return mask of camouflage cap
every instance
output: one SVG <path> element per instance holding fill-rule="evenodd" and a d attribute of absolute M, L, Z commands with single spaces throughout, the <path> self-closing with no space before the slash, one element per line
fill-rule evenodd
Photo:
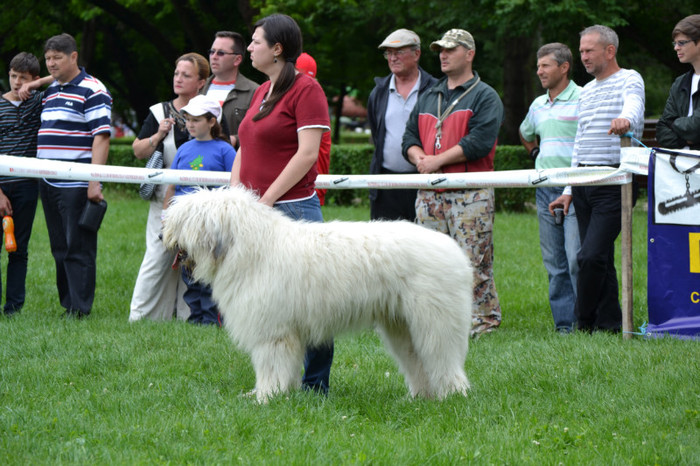
<path fill-rule="evenodd" d="M 379 45 L 378 49 L 393 48 L 399 48 L 409 46 L 420 46 L 420 37 L 414 32 L 407 29 L 398 29 L 385 38 L 383 42 Z"/>
<path fill-rule="evenodd" d="M 445 33 L 441 39 L 430 44 L 430 50 L 438 52 L 441 48 L 451 49 L 461 45 L 468 49 L 473 50 L 475 49 L 475 43 L 471 34 L 465 30 L 459 29 L 451 29 Z"/>

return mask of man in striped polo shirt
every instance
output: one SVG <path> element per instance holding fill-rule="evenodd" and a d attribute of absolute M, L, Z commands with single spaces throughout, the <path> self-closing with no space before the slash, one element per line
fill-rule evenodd
<path fill-rule="evenodd" d="M 537 52 L 537 74 L 546 93 L 534 100 L 525 119 L 520 126 L 520 139 L 534 161 L 536 169 L 565 168 L 570 166 L 578 121 L 578 105 L 580 89 L 568 76 L 573 66 L 573 57 L 569 48 L 560 42 L 543 45 Z M 577 220 L 573 206 L 560 224 L 550 213 L 547 206 L 562 194 L 564 187 L 539 187 L 536 192 L 536 201 L 539 226 L 541 252 L 549 281 L 549 302 L 556 330 L 565 334 L 572 330 L 575 320 L 574 311 L 578 270 L 577 255 L 580 245 Z"/>
<path fill-rule="evenodd" d="M 644 81 L 637 71 L 619 68 L 616 58 L 619 41 L 616 33 L 606 26 L 594 25 L 580 32 L 580 54 L 584 67 L 595 79 L 584 86 L 579 99 L 579 120 L 571 166 L 620 166 L 620 136 L 632 131 L 640 138 L 643 129 L 644 109 Z M 550 212 L 561 205 L 566 213 L 573 199 L 579 226 L 581 249 L 578 256 L 579 271 L 575 311 L 578 328 L 586 332 L 599 331 L 620 332 L 622 318 L 619 300 L 618 283 L 614 261 L 614 242 L 621 230 L 621 186 L 578 186 L 567 188 L 561 196 L 550 204 Z"/>
<path fill-rule="evenodd" d="M 78 65 L 77 45 L 73 37 L 64 33 L 48 39 L 44 47 L 46 66 L 54 81 L 44 93 L 41 126 L 38 133 L 37 158 L 82 163 L 105 164 L 108 156 L 110 131 L 111 97 L 104 85 Z M 80 318 L 89 315 L 94 299 L 96 271 L 97 233 L 78 226 L 79 218 L 88 201 L 99 202 L 104 199 L 99 181 L 86 182 L 55 179 L 43 179 L 40 183 L 40 191 L 52 252 L 56 265 L 57 286 L 61 305 L 65 308 L 67 316 Z"/>

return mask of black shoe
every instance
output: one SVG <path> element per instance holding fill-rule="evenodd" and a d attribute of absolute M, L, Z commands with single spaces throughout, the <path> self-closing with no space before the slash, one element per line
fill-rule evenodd
<path fill-rule="evenodd" d="M 73 319 L 75 319 L 80 320 L 86 318 L 89 314 L 90 313 L 85 313 L 81 311 L 73 309 L 67 309 L 62 316 L 62 318 Z"/>

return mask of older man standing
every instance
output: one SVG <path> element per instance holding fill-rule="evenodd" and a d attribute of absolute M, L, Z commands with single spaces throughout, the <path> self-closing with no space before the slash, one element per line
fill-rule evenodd
<path fill-rule="evenodd" d="M 405 160 L 401 151 L 401 144 L 407 120 L 420 95 L 435 84 L 437 80 L 418 65 L 421 53 L 419 36 L 412 31 L 405 29 L 398 29 L 390 34 L 379 46 L 387 60 L 391 75 L 375 78 L 376 85 L 370 95 L 368 103 L 368 116 L 375 150 L 370 166 L 370 174 L 393 174 L 416 173 L 416 168 Z M 413 221 L 415 217 L 416 189 L 400 189 L 398 190 L 370 190 L 370 211 L 371 219 L 408 220 Z"/>
<path fill-rule="evenodd" d="M 215 34 L 215 38 L 209 53 L 209 60 L 212 74 L 200 93 L 210 96 L 221 103 L 228 133 L 233 146 L 238 148 L 238 128 L 249 106 L 254 92 L 258 85 L 244 76 L 239 72 L 239 67 L 245 57 L 246 44 L 241 34 L 229 31 L 220 31 Z"/>
<path fill-rule="evenodd" d="M 37 139 L 37 158 L 89 164 L 105 164 L 109 154 L 110 122 L 112 99 L 104 85 L 78 65 L 78 52 L 76 40 L 67 33 L 48 38 L 44 46 L 46 66 L 54 81 L 44 93 L 41 123 Z M 43 179 L 40 183 L 40 193 L 52 252 L 56 266 L 56 279 L 60 302 L 65 309 L 67 317 L 82 318 L 90 314 L 94 299 L 96 279 L 97 232 L 79 225 L 80 216 L 89 201 L 96 203 L 104 200 L 100 181 L 84 182 L 66 179 Z"/>
<path fill-rule="evenodd" d="M 578 121 L 578 108 L 580 88 L 568 77 L 573 65 L 573 57 L 570 49 L 560 42 L 543 45 L 537 52 L 537 74 L 546 93 L 534 100 L 520 127 L 520 139 L 534 160 L 536 169 L 564 168 L 570 166 Z M 536 199 L 541 251 L 549 282 L 549 299 L 556 330 L 563 333 L 571 332 L 575 321 L 574 311 L 578 270 L 577 255 L 580 245 L 577 220 L 573 207 L 560 223 L 548 210 L 549 203 L 561 195 L 564 187 L 542 187 L 537 189 Z"/>
<path fill-rule="evenodd" d="M 498 132 L 503 120 L 503 105 L 496 91 L 481 80 L 473 67 L 475 43 L 471 33 L 460 29 L 450 29 L 441 39 L 431 44 L 431 50 L 438 51 L 442 70 L 446 76 L 420 97 L 409 118 L 403 140 L 402 148 L 404 156 L 422 173 L 445 173 L 493 171 Z M 494 192 L 492 188 L 476 189 L 434 190 L 422 189 L 418 191 L 416 206 L 416 220 L 418 224 L 448 234 L 456 240 L 469 256 L 475 271 L 472 337 L 492 331 L 501 323 L 501 311 L 493 274 L 493 248 Z"/>
<path fill-rule="evenodd" d="M 580 49 L 581 59 L 586 71 L 596 78 L 584 86 L 579 99 L 579 119 L 571 166 L 619 166 L 621 153 L 620 136 L 631 130 L 640 138 L 643 129 L 644 109 L 644 81 L 637 71 L 620 68 L 616 59 L 619 41 L 617 34 L 606 26 L 596 25 L 584 29 L 580 34 Z M 589 332 L 596 331 L 620 332 L 622 317 L 618 294 L 618 283 L 614 260 L 614 242 L 621 230 L 621 186 L 577 186 L 566 188 L 563 194 L 549 205 L 550 213 L 560 205 L 566 214 L 573 199 L 580 233 L 581 247 L 578 257 L 579 271 L 575 312 L 579 329 Z"/>

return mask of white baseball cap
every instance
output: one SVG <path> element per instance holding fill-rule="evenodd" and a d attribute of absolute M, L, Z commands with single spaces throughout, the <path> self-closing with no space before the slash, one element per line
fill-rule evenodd
<path fill-rule="evenodd" d="M 181 109 L 181 111 L 193 116 L 201 116 L 210 113 L 218 119 L 221 113 L 221 107 L 218 101 L 212 99 L 204 95 L 198 95 L 189 100 L 188 104 Z"/>

